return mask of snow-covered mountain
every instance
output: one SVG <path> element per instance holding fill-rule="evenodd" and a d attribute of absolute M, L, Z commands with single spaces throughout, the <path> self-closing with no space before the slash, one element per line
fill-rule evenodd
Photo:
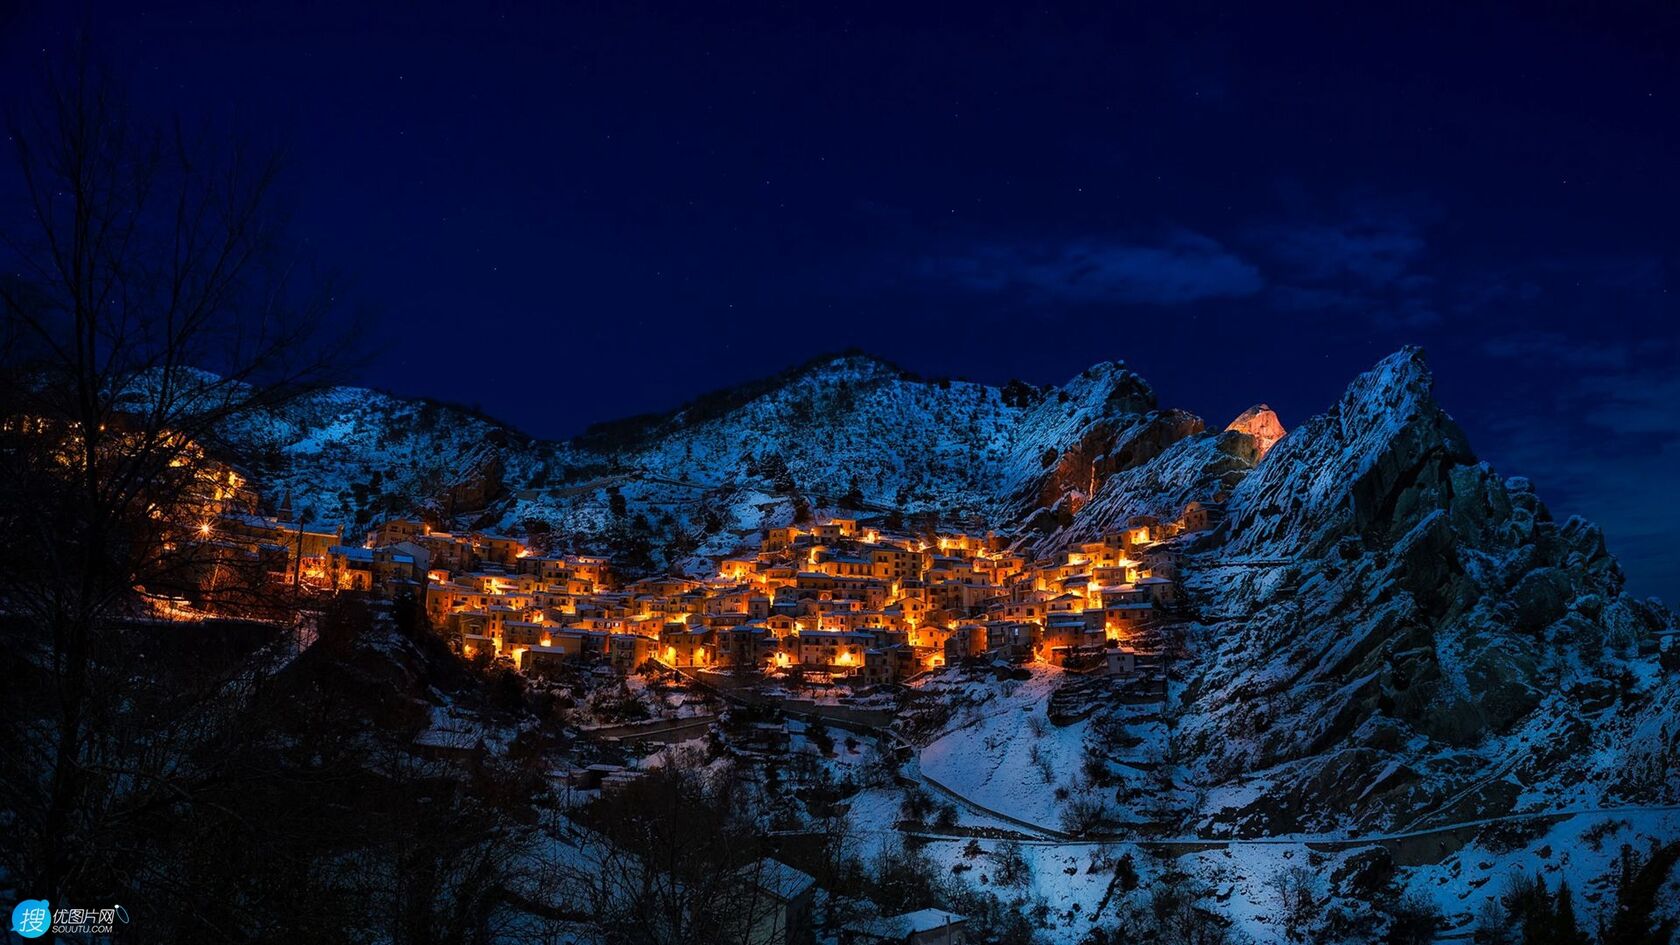
<path fill-rule="evenodd" d="M 417 513 L 460 524 L 525 533 L 560 547 L 636 556 L 643 567 L 691 567 L 754 542 L 763 528 L 824 511 L 939 518 L 1014 536 L 1019 547 L 1045 556 L 1143 515 L 1176 516 L 1190 500 L 1225 499 L 1226 517 L 1215 530 L 1185 539 L 1180 567 L 1188 608 L 1155 695 L 1062 692 L 1066 681 L 1039 678 L 1015 691 L 937 681 L 967 715 L 921 747 L 921 770 L 981 809 L 1007 818 L 978 827 L 1041 826 L 1044 857 L 1064 857 L 1063 832 L 1080 819 L 1186 844 L 1180 865 L 1211 885 L 1209 905 L 1237 920 L 1272 909 L 1270 879 L 1297 849 L 1327 876 L 1322 891 L 1356 915 L 1378 888 L 1424 894 L 1462 930 L 1511 868 L 1554 870 L 1589 895 L 1621 845 L 1680 840 L 1680 692 L 1659 641 L 1674 634 L 1674 618 L 1658 602 L 1633 599 L 1594 525 L 1553 519 L 1525 479 L 1504 477 L 1476 459 L 1463 433 L 1435 401 L 1423 353 L 1406 348 L 1359 376 L 1329 410 L 1288 432 L 1262 404 L 1220 428 L 1158 404 L 1148 384 L 1120 364 L 1100 364 L 1053 389 L 922 380 L 864 355 L 827 358 L 758 384 L 710 395 L 670 414 L 601 426 L 568 443 L 539 442 L 467 411 L 350 389 L 330 390 L 229 433 L 306 518 L 353 526 L 383 514 Z M 1054 887 L 1086 916 L 1115 896 L 1104 883 L 1090 884 L 1090 900 Z M 1035 722 L 1075 695 L 1087 710 L 1066 727 Z"/>
<path fill-rule="evenodd" d="M 595 428 L 570 443 L 542 443 L 459 409 L 350 389 L 327 390 L 237 433 L 306 517 L 354 526 L 377 515 L 412 513 L 546 538 L 558 547 L 641 554 L 644 567 L 693 565 L 754 542 L 763 528 L 826 511 L 937 516 L 1014 535 L 1025 549 L 1047 554 L 1143 515 L 1175 516 L 1189 500 L 1228 497 L 1226 521 L 1187 555 L 1183 575 L 1195 618 L 1186 628 L 1189 660 L 1176 672 L 1171 745 L 1140 729 L 1134 758 L 1184 756 L 1180 777 L 1197 800 L 1179 813 L 1235 833 L 1382 827 L 1516 806 L 1672 797 L 1680 790 L 1680 696 L 1656 676 L 1655 639 L 1673 620 L 1660 604 L 1631 599 L 1597 528 L 1578 519 L 1555 523 L 1525 479 L 1503 477 L 1475 458 L 1462 432 L 1434 401 L 1423 353 L 1406 348 L 1357 378 L 1335 406 L 1286 435 L 1273 412 L 1258 406 L 1216 433 L 1191 414 L 1159 407 L 1147 383 L 1118 363 L 1099 364 L 1055 389 L 922 380 L 866 355 L 828 357 L 762 383 L 706 396 L 674 413 Z"/>
<path fill-rule="evenodd" d="M 1337 403 L 1259 452 L 1275 419 L 1253 411 L 1221 434 L 1193 433 L 1174 442 L 1150 461 L 1111 474 L 1068 525 L 1038 538 L 1040 548 L 1099 531 L 1132 513 L 1166 511 L 1212 484 L 1231 488 L 1224 523 L 1186 548 L 1181 570 L 1190 607 L 1160 695 L 1039 678 L 1011 692 L 961 682 L 933 684 L 959 711 L 920 753 L 921 771 L 971 805 L 963 818 L 1052 837 L 1102 820 L 1107 836 L 1162 838 L 1162 873 L 1193 876 L 1205 906 L 1259 941 L 1366 941 L 1389 921 L 1376 903 L 1404 900 L 1439 907 L 1449 930 L 1466 938 L 1518 872 L 1575 888 L 1589 924 L 1610 921 L 1618 856 L 1680 844 L 1680 709 L 1674 617 L 1658 601 L 1631 598 L 1597 528 L 1579 519 L 1555 522 L 1526 479 L 1502 477 L 1473 455 L 1464 435 L 1435 401 L 1423 354 L 1407 348 L 1356 379 Z M 1096 908 L 1149 908 L 1141 892 L 1116 902 L 1112 888 L 1052 874 L 1038 891 L 1065 913 L 1055 935 L 1076 942 Z M 1038 840 L 1052 870 L 1074 861 L 1077 843 Z M 1661 915 L 1680 914 L 1680 876 L 1670 876 L 1659 897 Z M 1313 915 L 1287 931 L 1276 921 L 1304 894 Z"/>
<path fill-rule="evenodd" d="M 466 410 L 351 388 L 326 389 L 229 433 L 242 454 L 256 456 L 275 503 L 289 496 L 299 516 L 349 530 L 387 514 L 424 514 L 462 525 L 544 535 L 558 547 L 612 551 L 630 539 L 648 543 L 652 566 L 679 566 L 753 542 L 761 530 L 813 511 L 928 514 L 974 527 L 1056 534 L 1115 475 L 1149 467 L 1176 497 L 1198 495 L 1220 477 L 1193 480 L 1217 464 L 1201 452 L 1218 452 L 1229 470 L 1247 470 L 1257 453 L 1245 436 L 1201 437 L 1160 465 L 1149 462 L 1179 441 L 1202 433 L 1202 421 L 1183 411 L 1160 410 L 1147 383 L 1118 363 L 1098 364 L 1056 389 L 919 379 L 867 355 L 844 355 L 817 361 L 768 381 L 708 395 L 668 415 L 601 424 L 568 443 L 540 442 Z M 1168 472 L 1174 462 L 1196 470 L 1184 479 Z M 1133 492 L 1152 494 L 1141 479 Z"/>
<path fill-rule="evenodd" d="M 1386 359 L 1354 382 L 1333 409 L 1291 432 L 1232 492 L 1225 530 L 1187 565 L 1187 590 L 1199 609 L 1191 631 L 1195 658 L 1176 706 L 1175 751 L 1185 759 L 1185 778 L 1207 795 L 1194 815 L 1209 824 L 1249 833 L 1347 828 L 1393 829 L 1522 811 L 1674 801 L 1680 794 L 1680 691 L 1662 676 L 1653 653 L 1672 618 L 1659 603 L 1632 599 L 1598 529 L 1578 518 L 1556 523 L 1524 479 L 1503 477 L 1475 459 L 1463 434 L 1431 397 L 1431 379 L 1421 352 L 1410 348 Z"/>

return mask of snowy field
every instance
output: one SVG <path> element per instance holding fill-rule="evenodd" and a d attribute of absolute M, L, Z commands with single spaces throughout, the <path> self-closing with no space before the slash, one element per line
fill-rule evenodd
<path fill-rule="evenodd" d="M 960 712 L 947 730 L 920 750 L 920 770 L 926 777 L 982 806 L 1010 818 L 1059 832 L 1065 798 L 1081 788 L 1087 722 L 1057 728 L 1045 716 L 1049 697 L 1062 680 L 1060 670 L 1039 668 L 1028 681 L 981 684 L 992 696 Z M 1058 788 L 1068 793 L 1059 799 Z"/>

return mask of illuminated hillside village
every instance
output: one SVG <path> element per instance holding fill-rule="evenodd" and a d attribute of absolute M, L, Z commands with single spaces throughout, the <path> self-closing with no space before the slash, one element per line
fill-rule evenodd
<path fill-rule="evenodd" d="M 565 664 L 607 665 L 626 674 L 653 662 L 677 670 L 792 675 L 805 684 L 869 685 L 896 682 L 969 659 L 1038 662 L 1074 670 L 1129 674 L 1152 663 L 1161 650 L 1161 624 L 1180 609 L 1179 538 L 1212 530 L 1224 513 L 1220 494 L 1188 503 L 1174 521 L 1136 515 L 1119 529 L 1048 558 L 1029 558 L 1007 536 L 926 527 L 918 531 L 888 528 L 887 521 L 843 516 L 767 529 L 757 547 L 723 558 L 705 580 L 677 574 L 625 579 L 605 556 L 539 553 L 530 540 L 493 533 L 445 530 L 413 517 L 378 522 L 360 537 L 294 521 L 289 494 L 267 515 L 252 477 L 186 442 L 172 463 L 197 478 L 175 536 L 188 563 L 172 586 L 149 589 L 156 608 L 181 617 L 228 614 L 287 589 L 303 595 L 344 594 L 382 602 L 410 598 L 422 604 L 430 623 L 468 659 L 504 659 L 527 674 L 542 674 Z M 1262 454 L 1283 437 L 1274 415 L 1257 407 L 1230 426 L 1254 436 Z"/>
<path fill-rule="evenodd" d="M 519 539 L 503 535 L 442 531 L 412 519 L 385 520 L 354 545 L 339 532 L 316 531 L 257 513 L 242 480 L 235 473 L 226 506 L 199 536 L 231 559 L 257 564 L 271 581 L 389 600 L 408 593 L 423 601 L 428 618 L 469 657 L 504 657 L 529 674 L 570 662 L 601 662 L 628 673 L 652 660 L 673 668 L 765 672 L 796 670 L 805 682 L 886 683 L 978 656 L 1129 673 L 1160 644 L 1152 631 L 1179 605 L 1176 538 L 1210 529 L 1222 512 L 1218 502 L 1192 502 L 1176 522 L 1137 517 L 1126 528 L 1051 560 L 1028 560 L 999 536 L 944 532 L 916 536 L 848 517 L 770 529 L 756 550 L 726 558 L 708 580 L 665 575 L 620 582 L 606 556 L 535 554 Z"/>
<path fill-rule="evenodd" d="M 527 540 L 493 533 L 445 531 L 419 519 L 397 518 L 377 523 L 357 542 L 344 532 L 292 522 L 289 494 L 267 515 L 253 478 L 181 436 L 165 450 L 181 501 L 151 510 L 169 549 L 180 561 L 166 586 L 146 588 L 154 609 L 173 617 L 260 615 L 264 601 L 343 594 L 384 602 L 408 598 L 421 604 L 430 622 L 467 659 L 505 659 L 527 674 L 540 674 L 567 663 L 604 664 L 627 673 L 654 662 L 672 669 L 796 675 L 802 683 L 889 684 L 975 657 L 1128 674 L 1159 652 L 1161 619 L 1180 609 L 1179 538 L 1210 530 L 1223 515 L 1222 496 L 1189 502 L 1175 521 L 1135 516 L 1124 527 L 1047 559 L 1022 555 L 1005 536 L 926 528 L 918 534 L 866 519 L 839 516 L 767 529 L 757 549 L 725 557 L 705 580 L 669 574 L 622 581 L 607 556 L 538 553 Z M 1251 411 L 1231 426 L 1255 435 L 1264 451 L 1284 434 L 1268 410 L 1258 422 Z M 7 429 L 47 441 L 64 433 L 15 419 Z M 120 451 L 128 434 L 112 429 L 107 446 Z"/>

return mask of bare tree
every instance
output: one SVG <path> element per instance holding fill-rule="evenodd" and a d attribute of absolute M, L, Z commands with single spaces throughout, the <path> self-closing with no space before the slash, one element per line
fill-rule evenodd
<path fill-rule="evenodd" d="M 1295 864 L 1276 871 L 1266 882 L 1275 893 L 1278 905 L 1278 920 L 1289 941 L 1304 941 L 1309 937 L 1314 921 L 1319 918 L 1322 897 L 1318 875 L 1304 865 Z"/>
<path fill-rule="evenodd" d="M 739 806 L 739 785 L 727 776 L 708 778 L 697 768 L 663 767 L 602 798 L 584 813 L 581 823 L 565 827 L 570 855 L 557 865 L 557 889 L 584 908 L 589 921 L 609 931 L 609 940 L 648 945 L 704 941 L 730 945 L 785 945 L 805 939 L 798 917 L 790 914 L 781 896 L 791 875 L 784 866 L 768 858 L 762 831 Z"/>
<path fill-rule="evenodd" d="M 254 684 L 245 666 L 227 664 L 225 673 L 166 690 L 140 671 L 146 636 L 135 629 L 146 596 L 223 565 L 192 535 L 236 484 L 218 454 L 228 431 L 250 416 L 282 405 L 319 379 L 345 346 L 321 342 L 328 295 L 298 285 L 297 267 L 283 261 L 271 194 L 280 166 L 277 155 L 196 140 L 180 127 L 152 128 L 137 121 L 84 47 L 65 68 L 45 78 L 38 102 L 14 117 L 9 133 L 15 151 L 18 212 L 0 221 L 0 313 L 0 533 L 0 649 L 9 683 L 0 760 L 0 804 L 13 815 L 4 865 L 38 894 L 57 902 L 65 893 L 107 888 L 111 878 L 101 865 L 114 831 L 153 805 L 172 803 L 186 789 L 182 745 L 202 739 Z M 169 713 L 142 720 L 135 711 Z"/>

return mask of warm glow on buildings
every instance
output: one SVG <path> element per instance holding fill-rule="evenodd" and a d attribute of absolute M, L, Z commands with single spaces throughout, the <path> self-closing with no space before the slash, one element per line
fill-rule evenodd
<path fill-rule="evenodd" d="M 890 682 L 972 659 L 1084 661 L 1108 647 L 1137 640 L 1174 597 L 1171 560 L 1156 542 L 1182 534 L 1186 525 L 1137 519 L 1070 552 L 1035 560 L 999 544 L 996 537 L 960 533 L 920 537 L 841 518 L 807 528 L 769 528 L 757 545 L 716 561 L 715 579 L 661 574 L 619 584 L 608 560 L 591 555 L 540 555 L 511 537 L 434 530 L 416 520 L 393 520 L 374 526 L 362 547 L 340 547 L 326 534 L 319 550 L 298 556 L 296 573 L 313 589 L 390 597 L 417 586 L 427 615 L 439 631 L 461 641 L 461 655 L 503 654 L 531 673 L 570 660 L 609 662 L 617 671 L 632 672 L 640 661 L 657 658 L 670 667 L 711 671 L 745 667 L 773 674 L 796 667 L 855 683 Z M 198 537 L 223 539 L 235 530 L 225 515 L 197 525 Z M 1220 510 L 1196 505 L 1197 527 L 1208 527 Z M 1148 578 L 1149 569 L 1164 570 L 1166 578 Z"/>

